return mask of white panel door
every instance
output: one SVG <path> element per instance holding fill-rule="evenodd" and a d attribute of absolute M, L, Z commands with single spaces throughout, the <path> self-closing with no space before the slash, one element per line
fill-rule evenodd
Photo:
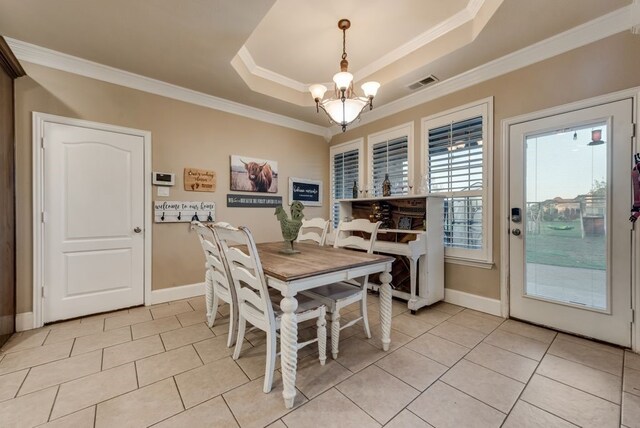
<path fill-rule="evenodd" d="M 44 278 L 43 322 L 50 322 L 142 304 L 144 300 L 144 141 L 140 136 L 53 123 L 44 123 Z"/>
<path fill-rule="evenodd" d="M 633 104 L 631 98 L 518 124 L 510 127 L 510 315 L 514 317 L 624 346 L 631 345 L 632 226 L 628 219 L 632 198 L 631 189 Z"/>

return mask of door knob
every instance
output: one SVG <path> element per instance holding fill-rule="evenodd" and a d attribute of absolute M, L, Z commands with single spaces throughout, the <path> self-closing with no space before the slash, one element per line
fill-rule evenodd
<path fill-rule="evenodd" d="M 512 234 L 515 236 L 519 236 L 521 233 L 520 229 L 516 228 L 514 229 L 512 229 Z"/>
<path fill-rule="evenodd" d="M 135 233 L 139 233 L 143 230 L 139 227 L 135 227 L 134 230 Z"/>

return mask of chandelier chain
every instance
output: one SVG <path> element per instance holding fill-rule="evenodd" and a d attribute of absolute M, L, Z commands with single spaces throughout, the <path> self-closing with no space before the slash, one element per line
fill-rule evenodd
<path fill-rule="evenodd" d="M 347 57 L 346 48 L 346 28 L 343 28 L 343 49 L 342 58 L 344 61 Z"/>

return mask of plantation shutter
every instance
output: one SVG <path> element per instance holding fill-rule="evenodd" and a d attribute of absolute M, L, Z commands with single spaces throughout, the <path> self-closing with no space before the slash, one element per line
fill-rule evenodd
<path fill-rule="evenodd" d="M 374 144 L 372 151 L 372 174 L 374 190 L 374 196 L 382 196 L 382 184 L 387 173 L 391 184 L 391 195 L 398 195 L 407 194 L 409 166 L 408 165 L 408 136 L 398 138 Z"/>
<path fill-rule="evenodd" d="M 483 118 L 480 116 L 451 123 L 444 126 L 428 129 L 428 180 L 430 192 L 442 194 L 446 197 L 444 207 L 445 246 L 469 249 L 483 249 L 483 193 L 484 189 L 483 136 Z"/>
<path fill-rule="evenodd" d="M 333 179 L 332 186 L 332 195 L 333 201 L 331 217 L 334 227 L 337 227 L 339 222 L 339 204 L 336 200 L 350 198 L 353 196 L 352 192 L 354 184 L 359 178 L 359 150 L 355 149 L 347 151 L 333 155 L 333 164 L 332 175 Z"/>

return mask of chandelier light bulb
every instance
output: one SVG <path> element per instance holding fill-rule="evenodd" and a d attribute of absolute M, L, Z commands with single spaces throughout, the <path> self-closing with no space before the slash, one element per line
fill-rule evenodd
<path fill-rule="evenodd" d="M 363 84 L 361 87 L 366 97 L 375 97 L 380 86 L 380 83 L 374 81 L 370 81 Z"/>
<path fill-rule="evenodd" d="M 336 85 L 337 88 L 342 91 L 346 91 L 349 87 L 353 79 L 353 75 L 351 73 L 347 72 L 338 72 L 340 73 L 336 73 L 333 77 L 333 80 Z"/>
<path fill-rule="evenodd" d="M 309 91 L 310 91 L 314 100 L 322 100 L 322 99 L 324 95 L 327 90 L 327 87 L 323 85 L 319 84 L 314 84 L 309 87 Z"/>

